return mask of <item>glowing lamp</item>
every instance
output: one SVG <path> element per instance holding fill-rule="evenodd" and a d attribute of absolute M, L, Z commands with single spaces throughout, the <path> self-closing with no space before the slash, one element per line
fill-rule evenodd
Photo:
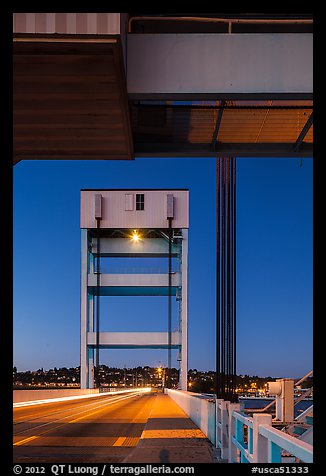
<path fill-rule="evenodd" d="M 132 239 L 134 242 L 138 242 L 140 238 L 137 232 L 137 230 L 134 230 L 133 232 Z"/>

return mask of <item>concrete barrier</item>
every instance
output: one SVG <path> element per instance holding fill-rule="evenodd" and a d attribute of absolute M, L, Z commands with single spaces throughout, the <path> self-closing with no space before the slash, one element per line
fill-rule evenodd
<path fill-rule="evenodd" d="M 18 403 L 30 401 L 58 398 L 74 396 L 79 396 L 91 394 L 99 393 L 99 389 L 80 389 L 53 389 L 31 390 L 13 390 L 13 403 Z"/>
<path fill-rule="evenodd" d="M 143 393 L 151 391 L 151 387 L 140 387 L 142 388 L 125 389 L 106 391 L 102 389 L 57 389 L 36 391 L 30 390 L 32 391 L 13 391 L 16 392 L 28 392 L 23 395 L 14 395 L 13 407 L 15 408 L 25 406 L 35 405 L 47 403 L 56 403 L 60 401 L 64 401 L 82 399 L 86 399 L 94 397 L 110 396 L 114 396 L 127 393 Z"/>
<path fill-rule="evenodd" d="M 189 417 L 203 432 L 215 446 L 216 433 L 215 410 L 215 402 L 203 397 L 198 394 L 192 392 L 177 390 L 165 389 L 165 391 L 184 411 Z"/>

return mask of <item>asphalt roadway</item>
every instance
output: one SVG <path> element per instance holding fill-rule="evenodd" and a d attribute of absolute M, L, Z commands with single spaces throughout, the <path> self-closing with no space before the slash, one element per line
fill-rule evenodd
<path fill-rule="evenodd" d="M 142 394 L 126 394 L 102 396 L 93 398 L 20 407 L 14 409 L 14 424 L 13 459 L 15 463 L 37 463 L 55 462 L 62 463 L 101 463 L 105 462 L 121 463 L 137 445 L 139 441 L 149 416 L 156 396 L 155 392 Z"/>

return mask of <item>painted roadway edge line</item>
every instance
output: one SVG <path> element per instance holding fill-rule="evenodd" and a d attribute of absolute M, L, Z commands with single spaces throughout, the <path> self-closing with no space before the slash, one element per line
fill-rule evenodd
<path fill-rule="evenodd" d="M 133 456 L 136 452 L 139 447 L 142 443 L 142 437 L 143 435 L 149 420 L 152 414 L 154 406 L 156 402 L 156 400 L 153 404 L 152 402 L 152 407 L 148 415 L 147 420 L 145 424 L 144 429 L 140 437 L 138 437 L 138 441 L 136 445 L 135 443 L 134 449 L 122 460 L 123 465 L 124 464 L 128 463 L 131 458 L 132 461 Z M 155 400 L 157 397 L 157 395 L 155 395 Z M 150 404 L 150 402 L 147 403 Z"/>
<path fill-rule="evenodd" d="M 133 392 L 146 393 L 151 391 L 151 387 L 146 387 L 139 389 L 134 389 L 118 391 L 110 392 L 105 392 L 92 394 L 61 397 L 45 399 L 30 401 L 22 402 L 18 402 L 13 404 L 13 408 L 17 408 L 35 405 L 51 403 L 69 401 L 80 399 L 107 396 Z"/>
<path fill-rule="evenodd" d="M 127 447 L 131 447 L 135 448 L 138 444 L 140 438 L 138 437 L 128 437 L 126 441 L 122 446 Z"/>
<path fill-rule="evenodd" d="M 142 434 L 142 439 L 157 439 L 155 438 L 170 439 L 182 438 L 191 439 L 200 439 L 207 438 L 205 434 L 199 429 L 172 429 L 164 430 L 160 429 L 156 430 L 152 429 L 150 430 L 144 430 Z"/>
<path fill-rule="evenodd" d="M 122 445 L 126 440 L 128 438 L 124 437 L 118 437 L 118 438 L 112 446 L 122 446 Z"/>
<path fill-rule="evenodd" d="M 66 425 L 75 421 L 80 420 L 86 417 L 95 413 L 97 413 L 103 409 L 107 405 L 101 405 L 101 406 L 97 411 L 90 414 L 85 415 L 77 419 L 67 422 L 64 423 L 54 428 L 49 429 L 42 432 L 38 435 L 32 436 L 19 441 L 20 442 L 13 443 L 13 446 L 18 446 L 24 444 L 24 443 L 35 439 L 40 437 L 48 432 L 56 430 Z M 114 402 L 110 402 L 110 404 L 112 404 L 117 403 L 130 398 L 134 397 L 136 395 L 128 395 L 115 400 Z M 45 426 L 53 423 L 55 422 L 50 422 L 43 425 L 41 426 Z M 60 420 L 56 420 L 56 421 L 60 421 L 65 419 L 69 417 L 64 417 L 64 418 Z M 80 413 L 86 413 L 84 412 L 86 411 L 82 412 Z M 19 435 L 15 435 L 13 436 L 17 436 Z M 32 430 L 35 429 L 34 427 Z"/>
<path fill-rule="evenodd" d="M 27 442 L 35 439 L 39 437 L 37 436 L 31 436 L 33 437 L 29 437 L 19 441 L 19 442 L 14 443 L 13 446 L 17 446 L 22 445 Z"/>
<path fill-rule="evenodd" d="M 157 402 L 156 397 L 157 399 L 157 394 L 155 397 L 155 401 L 152 406 L 151 410 L 149 414 L 145 425 L 141 435 L 140 437 L 140 441 L 145 438 L 143 436 L 149 421 L 153 412 L 154 407 Z"/>
<path fill-rule="evenodd" d="M 112 446 L 118 446 L 133 447 L 137 446 L 138 442 L 140 439 L 140 437 L 119 437 L 116 441 Z M 141 408 L 136 414 L 134 418 L 130 421 L 131 424 L 136 422 L 136 420 L 139 420 L 138 416 L 144 412 L 144 408 Z M 147 418 L 144 423 L 145 423 L 145 426 L 147 422 Z M 127 444 L 123 444 L 128 440 L 130 441 L 126 443 Z M 131 444 L 128 443 L 132 442 L 131 443 Z"/>

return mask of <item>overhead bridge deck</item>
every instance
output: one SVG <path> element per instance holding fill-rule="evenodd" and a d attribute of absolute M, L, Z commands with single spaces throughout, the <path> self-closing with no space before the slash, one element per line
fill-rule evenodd
<path fill-rule="evenodd" d="M 194 14 L 183 13 L 176 22 L 168 18 L 169 14 L 154 15 L 122 13 L 14 13 L 14 164 L 24 159 L 89 159 L 133 159 L 139 157 L 214 157 L 218 156 L 255 157 L 311 157 L 313 140 L 312 123 L 313 93 L 313 15 L 307 15 L 305 19 L 289 13 L 282 19 L 273 14 L 261 14 L 259 18 L 245 14 L 242 20 L 226 14 L 210 14 L 213 18 L 191 18 Z"/>

